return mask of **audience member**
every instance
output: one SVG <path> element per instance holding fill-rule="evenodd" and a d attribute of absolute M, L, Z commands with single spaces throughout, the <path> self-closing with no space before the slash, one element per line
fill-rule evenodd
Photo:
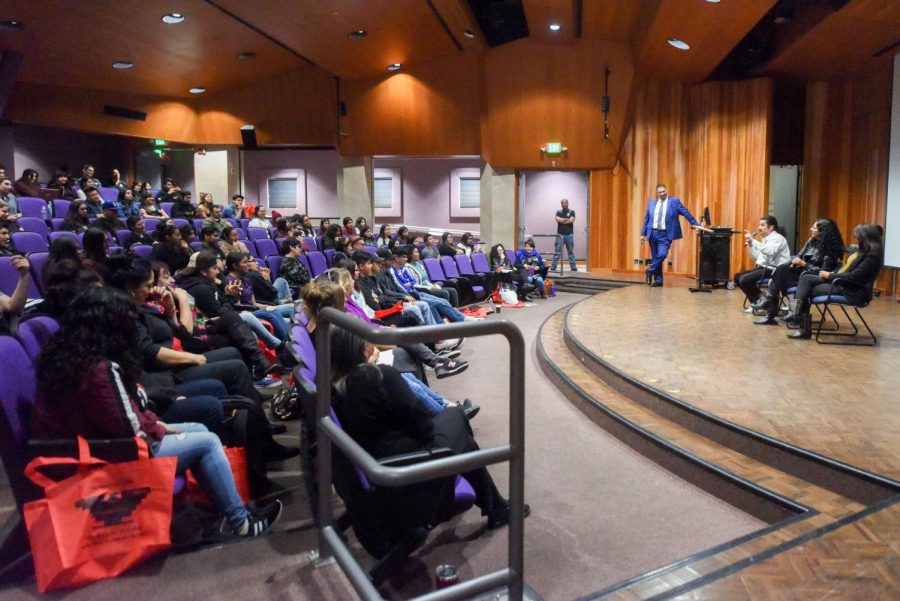
<path fill-rule="evenodd" d="M 82 240 L 82 264 L 84 268 L 92 272 L 98 277 L 101 282 L 105 281 L 107 257 L 110 245 L 107 233 L 102 229 L 92 226 L 87 229 L 84 234 Z"/>
<path fill-rule="evenodd" d="M 125 238 L 124 247 L 130 249 L 135 245 L 153 245 L 155 241 L 151 235 L 147 234 L 145 229 L 146 225 L 143 219 L 137 216 L 133 215 L 127 218 L 126 223 L 127 228 L 131 233 Z"/>
<path fill-rule="evenodd" d="M 195 208 L 193 204 L 191 204 L 189 196 L 186 192 L 176 191 L 178 192 L 172 192 L 168 197 L 173 203 L 171 210 L 171 214 L 172 218 L 181 218 L 190 220 L 195 217 Z"/>
<path fill-rule="evenodd" d="M 249 253 L 247 246 L 239 239 L 239 230 L 230 226 L 226 226 L 222 231 L 220 239 L 221 239 L 219 247 L 222 252 L 227 256 L 229 254 L 234 252 Z"/>
<path fill-rule="evenodd" d="M 454 307 L 460 306 L 459 297 L 459 293 L 457 289 L 450 286 L 444 287 L 440 284 L 431 282 L 427 275 L 427 271 L 424 266 L 420 261 L 421 257 L 418 247 L 412 246 L 403 249 L 409 259 L 406 268 L 416 281 L 415 286 L 418 289 L 448 301 Z M 433 241 L 433 237 L 429 236 Z"/>
<path fill-rule="evenodd" d="M 537 251 L 533 239 L 529 239 L 524 242 L 524 247 L 516 252 L 517 266 L 525 270 L 525 284 L 534 284 L 537 288 L 541 299 L 546 297 L 544 282 L 548 269 L 543 260 L 541 254 Z"/>
<path fill-rule="evenodd" d="M 118 204 L 117 209 L 119 218 L 124 219 L 134 215 L 139 217 L 140 213 L 140 204 L 134 196 L 132 190 L 126 186 L 119 190 L 117 201 Z"/>
<path fill-rule="evenodd" d="M 120 193 L 124 190 L 129 188 L 126 182 L 122 179 L 120 171 L 116 168 L 113 168 L 110 173 L 110 176 L 107 183 L 107 186 L 116 188 Z"/>
<path fill-rule="evenodd" d="M 441 237 L 438 249 L 440 256 L 454 256 L 457 254 L 464 254 L 464 250 L 457 245 L 454 245 L 453 240 L 453 235 L 449 232 L 445 232 Z"/>
<path fill-rule="evenodd" d="M 309 272 L 306 268 L 298 259 L 302 253 L 302 245 L 300 241 L 294 238 L 288 238 L 283 241 L 280 249 L 284 258 L 280 267 L 279 276 L 285 280 L 290 289 L 299 291 L 304 286 L 310 282 L 311 278 Z M 292 298 L 297 295 L 292 294 Z"/>
<path fill-rule="evenodd" d="M 18 232 L 22 229 L 18 222 L 18 215 L 11 214 L 9 206 L 4 202 L 0 200 L 0 224 L 7 229 L 10 234 Z"/>
<path fill-rule="evenodd" d="M 23 255 L 15 246 L 12 240 L 8 225 L 0 221 L 0 256 L 9 257 Z"/>
<path fill-rule="evenodd" d="M 213 227 L 221 234 L 225 228 L 229 226 L 229 224 L 222 216 L 222 207 L 219 205 L 213 205 L 209 217 L 205 218 L 203 222 L 203 227 Z"/>
<path fill-rule="evenodd" d="M 445 319 L 453 323 L 465 321 L 465 316 L 455 309 L 449 301 L 449 295 L 437 295 L 433 293 L 430 287 L 419 286 L 417 278 L 414 274 L 414 270 L 408 262 L 413 248 L 417 254 L 418 250 L 414 247 L 404 246 L 395 248 L 394 262 L 390 270 L 391 275 L 396 285 L 404 290 L 414 298 L 426 302 L 437 316 L 439 322 Z M 443 292 L 438 287 L 437 292 Z"/>
<path fill-rule="evenodd" d="M 490 262 L 495 278 L 495 283 L 510 284 L 515 286 L 517 296 L 520 301 L 527 300 L 527 295 L 535 290 L 535 286 L 530 284 L 525 284 L 526 276 L 521 269 L 517 269 L 511 263 L 502 244 L 496 244 L 491 248 L 490 255 Z"/>
<path fill-rule="evenodd" d="M 342 226 L 340 232 L 342 237 L 349 238 L 358 234 L 358 232 L 354 225 L 353 219 L 349 216 L 343 218 L 342 222 Z"/>
<path fill-rule="evenodd" d="M 118 217 L 118 203 L 111 201 L 106 201 L 101 204 L 102 211 L 95 221 L 93 226 L 101 229 L 111 235 L 115 235 L 117 231 L 126 229 L 125 225 Z"/>
<path fill-rule="evenodd" d="M 158 206 L 153 196 L 150 192 L 142 192 L 140 198 L 140 216 L 145 219 L 152 218 L 154 219 L 169 218 L 169 215 Z"/>
<path fill-rule="evenodd" d="M 88 209 L 88 216 L 98 216 L 102 214 L 103 200 L 99 193 L 99 191 L 96 187 L 90 186 L 81 190 L 85 196 L 85 203 Z"/>
<path fill-rule="evenodd" d="M 298 220 L 300 224 L 301 228 L 300 236 L 314 238 L 316 234 L 311 224 L 311 221 L 308 215 L 304 214 L 300 214 Z"/>
<path fill-rule="evenodd" d="M 474 236 L 469 232 L 465 232 L 461 237 L 460 241 L 457 245 L 457 248 L 461 249 L 466 256 L 471 257 L 473 252 L 478 252 L 478 248 L 474 242 Z"/>
<path fill-rule="evenodd" d="M 223 209 L 222 217 L 226 219 L 231 219 L 236 220 L 240 225 L 240 221 L 243 217 L 244 213 L 243 207 L 244 203 L 244 197 L 239 194 L 233 194 L 231 204 Z"/>
<path fill-rule="evenodd" d="M 177 194 L 181 191 L 179 187 L 176 186 L 173 178 L 168 177 L 163 180 L 163 187 L 157 194 L 155 198 L 156 203 L 159 204 L 163 202 L 175 202 L 173 196 Z M 145 191 L 149 187 L 149 183 L 145 183 Z"/>
<path fill-rule="evenodd" d="M 257 206 L 254 210 L 252 218 L 249 223 L 249 227 L 265 228 L 267 230 L 271 228 L 272 224 L 266 215 L 266 208 L 262 206 Z"/>
<path fill-rule="evenodd" d="M 41 189 L 38 179 L 39 175 L 37 171 L 29 168 L 24 170 L 20 179 L 15 182 L 14 189 L 18 196 L 29 197 L 40 197 Z"/>
<path fill-rule="evenodd" d="M 205 226 L 201 228 L 200 235 L 200 239 L 203 249 L 216 253 L 218 257 L 224 260 L 226 256 L 219 247 L 220 239 L 220 234 L 217 228 L 210 226 Z"/>
<path fill-rule="evenodd" d="M 388 247 L 392 241 L 391 234 L 391 226 L 388 224 L 382 224 L 380 227 L 379 236 L 376 242 L 377 248 Z"/>
<path fill-rule="evenodd" d="M 30 264 L 24 256 L 14 256 L 11 260 L 11 265 L 18 275 L 17 285 L 10 297 L 0 291 L 0 330 L 8 333 L 11 319 L 20 317 L 24 311 L 27 300 L 28 286 L 30 278 Z M 3 245 L 4 229 L 0 227 L 0 251 Z"/>
<path fill-rule="evenodd" d="M 364 225 L 360 228 L 360 232 L 359 236 L 363 239 L 364 245 L 374 246 L 375 244 L 374 236 L 370 227 L 366 225 Z"/>
<path fill-rule="evenodd" d="M 2 177 L 0 180 L 0 201 L 6 205 L 11 219 L 16 220 L 20 213 L 16 196 L 13 192 L 12 180 L 8 177 Z"/>
<path fill-rule="evenodd" d="M 758 286 L 761 280 L 770 277 L 778 266 L 790 263 L 790 253 L 787 241 L 777 230 L 778 223 L 774 216 L 767 215 L 759 220 L 758 232 L 762 239 L 758 241 L 749 231 L 745 231 L 745 243 L 751 257 L 755 262 L 755 268 L 737 273 L 734 277 L 734 282 L 745 294 L 750 303 L 756 303 L 759 299 L 760 291 Z M 753 312 L 753 307 L 748 307 L 747 312 Z"/>
<path fill-rule="evenodd" d="M 422 259 L 431 258 L 439 259 L 440 253 L 438 249 L 435 245 L 435 237 L 431 234 L 426 234 L 424 240 L 424 247 L 420 250 Z"/>
<path fill-rule="evenodd" d="M 369 227 L 367 221 L 365 217 L 359 216 L 355 223 L 356 231 L 357 235 L 362 235 L 362 229 L 365 227 Z"/>
<path fill-rule="evenodd" d="M 83 233 L 90 227 L 89 210 L 85 200 L 72 200 L 69 206 L 68 212 L 59 228 L 61 231 L 71 231 L 77 233 Z"/>
<path fill-rule="evenodd" d="M 191 256 L 191 248 L 182 238 L 181 232 L 172 223 L 160 223 L 157 227 L 154 234 L 157 242 L 154 246 L 150 256 L 150 260 L 165 263 L 168 267 L 171 273 L 175 274 L 187 266 Z"/>
<path fill-rule="evenodd" d="M 255 294 L 256 286 L 251 280 L 251 265 L 254 261 L 251 255 L 247 253 L 231 253 L 226 258 L 226 265 L 227 275 L 225 279 L 226 285 L 240 283 L 240 294 L 232 301 L 237 304 L 269 311 L 284 318 L 284 329 L 276 334 L 282 339 L 287 340 L 289 336 L 286 325 L 286 321 L 291 319 L 294 313 L 289 286 L 283 278 L 278 278 L 270 285 L 275 289 L 276 293 L 274 300 L 276 304 L 266 303 L 258 301 Z M 269 276 L 269 268 L 264 268 L 265 277 Z"/>
<path fill-rule="evenodd" d="M 177 227 L 180 233 L 181 233 L 182 241 L 190 247 L 197 237 L 197 233 L 192 224 L 188 223 Z"/>
<path fill-rule="evenodd" d="M 69 183 L 68 179 L 69 179 L 68 173 L 62 170 L 59 170 L 55 172 L 53 180 L 47 183 L 47 188 L 57 190 L 59 193 L 59 198 L 72 201 L 79 199 L 77 193 Z"/>
<path fill-rule="evenodd" d="M 320 219 L 320 224 L 317 233 L 318 236 L 325 236 L 326 232 L 331 225 L 330 219 L 326 218 Z"/>
<path fill-rule="evenodd" d="M 178 471 L 192 470 L 209 496 L 216 510 L 225 517 L 233 532 L 241 536 L 257 536 L 267 531 L 280 517 L 283 505 L 277 500 L 253 515 L 244 505 L 236 491 L 231 471 L 218 438 L 199 424 L 164 424 L 146 407 L 146 397 L 137 384 L 141 367 L 139 355 L 134 352 L 134 342 L 138 336 L 138 315 L 134 306 L 123 293 L 107 288 L 88 288 L 73 299 L 71 310 L 62 316 L 60 330 L 37 360 L 37 387 L 33 431 L 36 438 L 57 438 L 79 436 L 90 438 L 118 438 L 139 436 L 147 440 L 155 457 L 178 456 Z"/>
<path fill-rule="evenodd" d="M 196 218 L 206 219 L 212 216 L 214 204 L 212 194 L 207 192 L 201 192 L 199 195 L 199 201 L 196 208 Z"/>
<path fill-rule="evenodd" d="M 92 188 L 99 189 L 102 185 L 99 179 L 94 177 L 95 170 L 93 166 L 89 164 L 85 164 L 82 170 L 82 175 L 78 182 L 79 188 L 87 194 L 87 188 Z"/>

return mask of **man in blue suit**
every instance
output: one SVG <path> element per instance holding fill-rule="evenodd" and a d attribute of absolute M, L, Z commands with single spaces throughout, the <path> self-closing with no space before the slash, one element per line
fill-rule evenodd
<path fill-rule="evenodd" d="M 656 200 L 650 200 L 641 231 L 641 245 L 649 240 L 651 255 L 651 262 L 646 272 L 647 284 L 651 286 L 663 286 L 663 266 L 672 242 L 683 237 L 679 219 L 679 214 L 684 216 L 692 225 L 700 225 L 697 221 L 683 205 L 678 198 L 668 196 L 666 185 L 658 184 L 656 188 Z"/>

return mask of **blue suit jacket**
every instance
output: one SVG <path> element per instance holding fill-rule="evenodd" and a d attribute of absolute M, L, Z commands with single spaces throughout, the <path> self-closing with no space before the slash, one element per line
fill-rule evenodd
<path fill-rule="evenodd" d="M 700 225 L 697 221 L 684 206 L 678 198 L 670 196 L 668 198 L 668 204 L 664 220 L 667 236 L 671 240 L 677 240 L 683 237 L 678 214 L 682 215 L 693 225 Z M 648 208 L 645 217 L 640 236 L 649 237 L 651 232 L 654 215 L 658 201 L 657 199 L 651 199 L 648 204 Z"/>

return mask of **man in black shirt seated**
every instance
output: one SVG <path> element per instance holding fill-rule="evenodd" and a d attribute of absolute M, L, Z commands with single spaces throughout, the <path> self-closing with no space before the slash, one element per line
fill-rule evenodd
<path fill-rule="evenodd" d="M 102 229 L 110 235 L 114 235 L 119 230 L 123 230 L 127 229 L 125 224 L 118 218 L 117 203 L 112 201 L 107 201 L 102 203 L 101 208 L 102 212 L 97 218 L 94 226 Z"/>

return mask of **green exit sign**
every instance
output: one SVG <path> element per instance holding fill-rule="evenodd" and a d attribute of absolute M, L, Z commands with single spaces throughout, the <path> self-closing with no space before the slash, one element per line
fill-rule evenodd
<path fill-rule="evenodd" d="M 155 146 L 164 146 L 166 145 L 166 141 L 162 139 L 154 139 L 153 143 L 154 143 Z"/>
<path fill-rule="evenodd" d="M 545 147 L 545 152 L 548 154 L 559 154 L 563 152 L 563 147 L 561 143 L 557 142 L 548 142 Z"/>

